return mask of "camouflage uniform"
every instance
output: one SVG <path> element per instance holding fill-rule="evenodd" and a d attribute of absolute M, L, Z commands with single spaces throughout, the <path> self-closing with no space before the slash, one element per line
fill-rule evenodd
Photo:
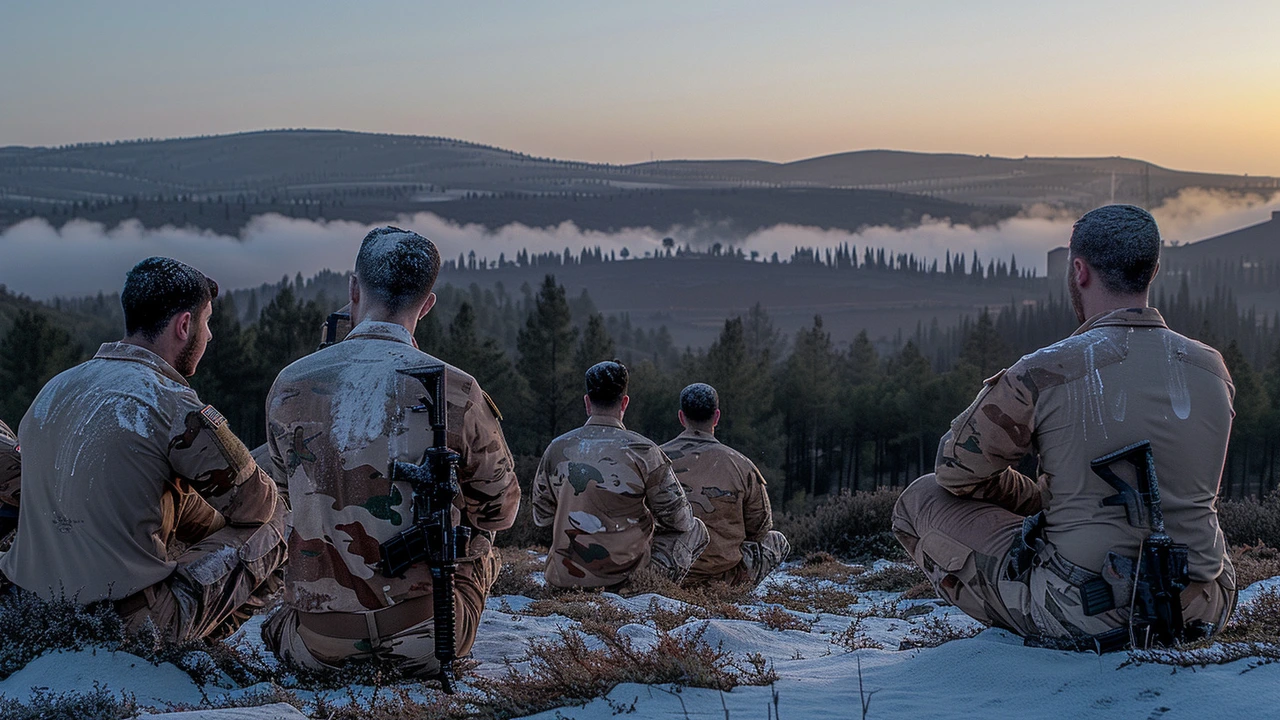
<path fill-rule="evenodd" d="M 696 516 L 706 525 L 711 540 L 689 571 L 685 584 L 718 581 L 734 585 L 756 587 L 789 554 L 789 542 L 780 532 L 772 530 L 772 514 L 765 481 L 755 464 L 739 452 L 719 442 L 712 433 L 687 429 L 661 448 L 669 459 Z"/>
<path fill-rule="evenodd" d="M 535 525 L 554 527 L 545 573 L 546 581 L 554 587 L 594 587 L 619 588 L 635 571 L 649 566 L 676 581 L 681 580 L 710 540 L 705 525 L 696 518 L 665 454 L 651 440 L 627 430 L 620 419 L 594 414 L 583 426 L 554 439 L 543 455 L 533 483 L 532 509 Z"/>
<path fill-rule="evenodd" d="M 936 472 L 914 482 L 897 501 L 893 523 L 895 534 L 944 597 L 976 619 L 1029 636 L 1056 638 L 1091 636 L 1128 624 L 1127 558 L 1136 558 L 1148 529 L 1130 527 L 1123 507 L 1101 505 L 1115 490 L 1091 471 L 1090 461 L 1136 442 L 1150 440 L 1158 473 L 1167 533 L 1176 541 L 1188 545 L 1191 585 L 1181 595 L 1185 617 L 1222 627 L 1234 606 L 1237 591 L 1215 505 L 1231 425 L 1234 388 L 1218 352 L 1169 330 L 1155 308 L 1113 310 L 1090 319 L 1069 338 L 1027 356 L 989 380 L 972 405 L 954 421 L 941 446 Z M 1102 575 L 1111 587 L 1118 608 L 1085 616 L 1079 586 Z M 1034 559 L 1018 574 L 1011 551 L 1027 516 L 1043 510 L 1043 529 L 1029 538 Z M 1040 476 L 1036 481 L 1012 469 L 1030 454 L 1038 455 Z"/>
<path fill-rule="evenodd" d="M 407 482 L 388 480 L 390 461 L 419 462 L 431 441 L 429 414 L 411 410 L 424 402 L 422 383 L 396 371 L 440 362 L 417 349 L 410 332 L 396 324 L 366 320 L 342 341 L 297 361 L 279 373 L 267 403 L 270 454 L 278 476 L 287 477 L 293 509 L 284 605 L 269 618 L 262 633 L 267 644 L 280 658 L 311 669 L 333 668 L 345 660 L 376 657 L 394 660 L 408 673 L 429 675 L 439 671 L 434 657 L 432 580 L 426 564 L 414 565 L 403 578 L 385 578 L 378 569 L 380 544 L 412 524 L 412 490 Z M 491 544 L 493 532 L 512 526 L 521 495 L 496 407 L 472 377 L 450 365 L 446 371 L 448 446 L 460 454 L 459 477 L 462 490 L 455 519 L 474 529 L 468 552 L 457 559 L 456 594 L 458 656 L 469 653 L 489 589 L 496 579 L 501 561 Z"/>
<path fill-rule="evenodd" d="M 0 571 L 17 585 L 46 599 L 68 597 L 84 603 L 111 600 L 133 630 L 151 620 L 166 638 L 182 640 L 225 634 L 245 616 L 239 609 L 273 588 L 273 573 L 284 560 L 284 510 L 271 483 L 214 408 L 201 402 L 182 376 L 151 351 L 129 343 L 108 343 L 90 360 L 55 377 L 41 390 L 21 423 L 20 437 L 24 459 L 19 529 L 11 550 L 0 560 Z"/>

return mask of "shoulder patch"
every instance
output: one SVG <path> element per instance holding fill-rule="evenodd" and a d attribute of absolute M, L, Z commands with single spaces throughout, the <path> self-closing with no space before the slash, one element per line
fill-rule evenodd
<path fill-rule="evenodd" d="M 211 405 L 207 405 L 199 412 L 211 428 L 216 430 L 226 424 L 226 418 Z"/>
<path fill-rule="evenodd" d="M 495 402 L 487 392 L 482 390 L 482 395 L 488 406 L 494 415 L 499 421 L 503 421 L 503 416 Z"/>

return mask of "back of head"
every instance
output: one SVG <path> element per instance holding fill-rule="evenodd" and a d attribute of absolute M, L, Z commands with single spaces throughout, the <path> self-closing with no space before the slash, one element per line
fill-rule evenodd
<path fill-rule="evenodd" d="M 129 271 L 121 295 L 121 300 L 127 335 L 140 335 L 149 341 L 154 341 L 174 317 L 183 312 L 197 313 L 204 305 L 217 297 L 219 288 L 216 282 L 191 266 L 171 258 L 151 257 L 140 262 Z"/>
<path fill-rule="evenodd" d="M 1114 204 L 1101 207 L 1087 213 L 1075 223 L 1070 242 L 1070 255 L 1074 258 L 1081 258 L 1098 273 L 1105 289 L 1117 295 L 1132 295 L 1146 292 L 1153 278 L 1159 259 L 1161 240 L 1155 219 L 1144 209 L 1131 205 Z"/>
<path fill-rule="evenodd" d="M 617 406 L 627 393 L 629 374 L 627 368 L 621 363 L 615 360 L 597 363 L 587 370 L 585 376 L 586 393 L 594 406 L 601 408 L 611 408 Z"/>
<path fill-rule="evenodd" d="M 355 274 L 362 289 L 389 312 L 396 314 L 425 299 L 432 290 L 440 269 L 440 254 L 433 243 L 417 233 L 390 226 L 374 228 L 365 236 L 356 259 Z"/>
<path fill-rule="evenodd" d="M 686 419 L 698 423 L 703 423 L 711 421 L 718 407 L 718 393 L 713 387 L 705 383 L 693 383 L 682 390 L 680 397 L 681 409 Z"/>

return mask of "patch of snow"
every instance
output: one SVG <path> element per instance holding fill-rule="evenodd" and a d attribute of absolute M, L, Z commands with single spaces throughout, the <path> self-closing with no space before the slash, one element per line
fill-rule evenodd
<path fill-rule="evenodd" d="M 26 699 L 36 687 L 55 693 L 92 691 L 95 683 L 118 695 L 123 692 L 133 694 L 141 706 L 165 707 L 171 704 L 197 705 L 204 699 L 201 690 L 186 672 L 168 662 L 157 666 L 130 653 L 85 650 L 81 651 L 60 651 L 42 655 L 0 682 L 0 694 L 10 698 Z"/>

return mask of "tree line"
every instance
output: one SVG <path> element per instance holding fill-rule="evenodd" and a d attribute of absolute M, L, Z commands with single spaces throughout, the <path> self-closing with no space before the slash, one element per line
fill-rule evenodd
<path fill-rule="evenodd" d="M 504 428 L 520 468 L 529 468 L 552 438 L 582 423 L 583 371 L 599 360 L 619 358 L 631 368 L 629 427 L 661 443 L 678 433 L 678 393 L 688 382 L 708 382 L 720 390 L 723 417 L 718 436 L 753 459 L 766 474 L 774 500 L 783 505 L 834 492 L 902 485 L 932 469 L 938 440 L 979 389 L 983 380 L 1022 355 L 1071 334 L 1077 323 L 1064 297 L 986 310 L 947 329 L 933 323 L 893 338 L 833 337 L 819 316 L 791 337 L 780 332 L 760 305 L 725 321 L 717 338 L 707 348 L 677 350 L 664 330 L 635 328 L 626 316 L 603 316 L 585 293 L 571 298 L 550 274 L 536 288 L 524 287 L 516 297 L 502 289 L 440 287 L 437 307 L 419 325 L 415 338 L 423 350 L 474 374 L 504 412 Z M 1172 293 L 1157 292 L 1156 301 L 1172 328 L 1220 348 L 1236 383 L 1236 413 L 1222 490 L 1230 497 L 1265 494 L 1276 488 L 1280 457 L 1280 323 L 1239 308 L 1229 289 L 1194 298 L 1183 287 Z M 341 303 L 300 279 L 282 281 L 272 297 L 246 322 L 235 292 L 216 301 L 210 325 L 215 337 L 192 383 L 206 401 L 218 407 L 250 446 L 265 440 L 264 398 L 277 372 L 288 363 L 316 349 L 325 315 Z M 14 311 L 9 331 L 0 340 L 0 416 L 14 426 L 40 387 L 54 374 L 91 355 L 99 341 L 119 338 L 118 324 L 110 336 L 94 339 L 111 321 L 67 326 L 66 317 L 118 318 L 119 304 L 101 296 L 42 308 L 33 303 Z"/>

